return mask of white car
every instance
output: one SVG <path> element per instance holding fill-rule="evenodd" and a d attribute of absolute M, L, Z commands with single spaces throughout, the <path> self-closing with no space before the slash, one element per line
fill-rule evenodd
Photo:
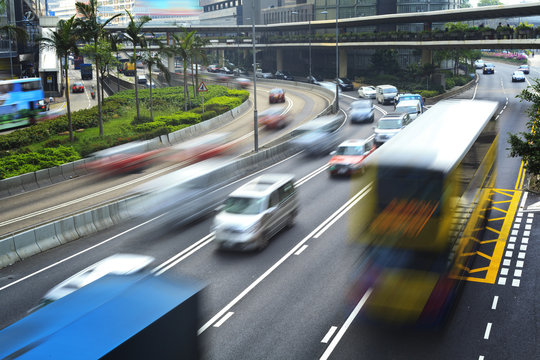
<path fill-rule="evenodd" d="M 476 69 L 482 69 L 484 66 L 484 61 L 480 59 L 479 59 L 475 61 L 474 65 Z"/>
<path fill-rule="evenodd" d="M 376 96 L 376 91 L 375 87 L 371 86 L 363 86 L 358 89 L 358 93 L 359 97 L 371 99 L 374 99 Z"/>
<path fill-rule="evenodd" d="M 525 81 L 525 76 L 523 72 L 521 71 L 514 71 L 512 75 L 512 82 L 516 82 Z"/>

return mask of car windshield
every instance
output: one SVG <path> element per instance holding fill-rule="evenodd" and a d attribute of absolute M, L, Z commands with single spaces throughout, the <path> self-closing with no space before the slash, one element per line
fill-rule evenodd
<path fill-rule="evenodd" d="M 264 198 L 237 197 L 229 197 L 225 202 L 224 211 L 228 213 L 237 214 L 245 214 L 250 215 L 259 214 L 262 210 L 263 206 Z"/>
<path fill-rule="evenodd" d="M 400 119 L 396 119 L 398 118 L 394 119 L 380 119 L 377 126 L 380 129 L 398 129 L 402 127 Z"/>
<path fill-rule="evenodd" d="M 392 88 L 386 88 L 382 91 L 385 93 L 390 93 L 397 92 L 396 89 Z"/>
<path fill-rule="evenodd" d="M 493 64 L 489 63 L 487 63 L 486 62 L 485 67 L 493 67 Z"/>
<path fill-rule="evenodd" d="M 352 103 L 351 106 L 353 109 L 364 108 L 371 108 L 371 102 L 369 101 L 356 101 Z"/>
<path fill-rule="evenodd" d="M 514 72 L 514 75 L 517 76 L 522 76 L 523 74 L 523 72 L 519 71 Z"/>
<path fill-rule="evenodd" d="M 339 80 L 344 83 L 348 84 L 352 82 L 348 79 L 346 78 L 340 78 Z"/>
<path fill-rule="evenodd" d="M 362 145 L 358 146 L 339 146 L 336 152 L 336 155 L 363 155 L 364 153 L 364 147 L 365 146 Z"/>
<path fill-rule="evenodd" d="M 283 91 L 280 89 L 272 89 L 270 92 L 270 94 L 274 95 L 278 95 L 282 93 Z"/>
<path fill-rule="evenodd" d="M 83 86 L 83 84 L 79 82 L 78 82 L 73 85 L 75 86 Z"/>
<path fill-rule="evenodd" d="M 413 114 L 417 112 L 417 108 L 414 106 L 399 106 L 397 107 L 396 108 L 396 112 L 406 112 L 410 114 Z"/>

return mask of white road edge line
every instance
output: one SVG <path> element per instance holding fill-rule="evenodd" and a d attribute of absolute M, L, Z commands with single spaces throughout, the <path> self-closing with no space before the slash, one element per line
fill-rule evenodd
<path fill-rule="evenodd" d="M 320 358 L 322 360 L 328 359 L 332 352 L 335 348 L 345 333 L 352 322 L 360 311 L 363 306 L 369 297 L 373 289 L 369 288 L 348 317 L 343 325 L 326 350 Z"/>
<path fill-rule="evenodd" d="M 153 221 L 162 216 L 160 215 L 122 232 L 116 235 L 115 235 L 108 239 L 101 242 L 81 251 L 59 261 L 37 271 L 15 281 L 0 288 L 0 292 L 1 291 L 36 275 L 49 269 L 64 262 L 82 254 L 97 247 L 102 245 L 116 238 L 132 231 L 140 227 L 145 225 L 150 222 Z"/>
<path fill-rule="evenodd" d="M 212 326 L 218 328 L 219 327 L 234 314 L 234 312 L 230 312 L 226 314 L 220 321 Z"/>
<path fill-rule="evenodd" d="M 290 257 L 311 238 L 316 233 L 328 223 L 335 216 L 341 212 L 343 207 L 347 205 L 350 200 L 319 225 L 298 243 L 287 253 L 253 282 L 207 322 L 198 330 L 198 335 L 200 335 L 234 306 L 248 294 L 286 260 Z M 358 192 L 360 193 L 364 191 L 371 183 Z"/>
<path fill-rule="evenodd" d="M 493 310 L 497 310 L 496 309 L 498 302 L 498 298 L 499 298 L 498 296 L 494 296 L 491 309 Z"/>
<path fill-rule="evenodd" d="M 337 329 L 337 327 L 335 326 L 331 326 L 329 330 L 325 336 L 321 341 L 321 343 L 328 343 L 328 342 L 333 335 Z"/>
<path fill-rule="evenodd" d="M 299 256 L 305 249 L 307 249 L 308 245 L 306 245 L 304 244 L 298 251 L 293 254 Z"/>
<path fill-rule="evenodd" d="M 486 330 L 485 329 L 484 339 L 487 340 L 489 339 L 491 328 L 492 327 L 492 323 L 487 323 Z"/>

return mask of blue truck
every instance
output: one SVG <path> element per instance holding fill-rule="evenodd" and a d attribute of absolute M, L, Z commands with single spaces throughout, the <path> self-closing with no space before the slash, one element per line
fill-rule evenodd
<path fill-rule="evenodd" d="M 81 77 L 82 80 L 92 80 L 93 76 L 92 64 L 88 64 L 86 63 L 80 65 Z"/>
<path fill-rule="evenodd" d="M 140 273 L 132 275 L 107 275 L 94 282 L 31 313 L 24 318 L 0 331 L 0 359 L 96 359 L 100 358 L 115 359 L 200 359 L 200 351 L 197 334 L 198 328 L 198 320 L 199 298 L 202 287 L 198 284 L 189 280 L 173 280 L 147 273 Z"/>

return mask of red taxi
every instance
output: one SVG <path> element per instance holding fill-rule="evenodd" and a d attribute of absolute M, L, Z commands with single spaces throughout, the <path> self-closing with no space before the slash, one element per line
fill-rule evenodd
<path fill-rule="evenodd" d="M 363 170 L 363 160 L 374 151 L 376 147 L 374 144 L 373 139 L 366 140 L 362 139 L 350 139 L 340 144 L 330 160 L 328 169 L 331 176 L 350 175 L 364 171 Z"/>
<path fill-rule="evenodd" d="M 83 92 L 84 92 L 84 84 L 81 82 L 75 82 L 72 86 L 72 93 Z"/>
<path fill-rule="evenodd" d="M 285 127 L 288 123 L 288 117 L 284 107 L 274 107 L 276 108 L 271 107 L 271 108 L 265 110 L 258 114 L 258 120 L 259 126 L 265 126 L 269 129 L 281 129 Z"/>
<path fill-rule="evenodd" d="M 270 89 L 269 98 L 269 102 L 270 104 L 275 103 L 281 103 L 285 102 L 285 92 L 283 89 L 279 88 L 275 88 L 271 90 Z"/>

